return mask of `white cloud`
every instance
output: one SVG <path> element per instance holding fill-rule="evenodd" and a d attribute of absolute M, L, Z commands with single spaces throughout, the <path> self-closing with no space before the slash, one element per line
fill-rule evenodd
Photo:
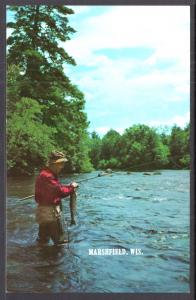
<path fill-rule="evenodd" d="M 184 127 L 190 122 L 190 114 L 188 111 L 186 114 L 182 115 L 176 115 L 170 119 L 162 120 L 155 120 L 148 122 L 148 125 L 151 126 L 161 126 L 159 125 L 173 126 L 174 124 L 178 125 L 178 126 L 183 128 Z"/>
<path fill-rule="evenodd" d="M 78 30 L 80 33 L 76 38 L 67 43 L 66 48 L 71 51 L 76 59 L 80 62 L 92 53 L 93 51 L 105 48 L 114 48 L 116 49 L 126 47 L 151 47 L 156 50 L 155 54 L 150 58 L 149 63 L 154 63 L 162 57 L 171 57 L 178 60 L 185 59 L 186 55 L 189 50 L 189 36 L 186 34 L 189 29 L 189 20 L 190 8 L 186 6 L 119 6 L 114 6 L 104 14 L 87 18 L 80 24 Z"/>
<path fill-rule="evenodd" d="M 75 14 L 80 15 L 78 14 L 83 14 L 89 12 L 91 8 L 89 7 L 91 6 L 85 6 L 75 5 L 74 7 L 72 6 L 67 6 L 73 9 Z"/>
<path fill-rule="evenodd" d="M 190 10 L 189 6 L 163 6 L 106 6 L 106 10 L 99 10 L 99 15 L 95 13 L 96 6 L 72 6 L 76 16 L 70 17 L 73 26 L 77 31 L 70 40 L 63 45 L 68 53 L 75 58 L 78 68 L 66 66 L 65 72 L 71 79 L 84 92 L 86 101 L 86 110 L 91 121 L 91 128 L 95 128 L 99 134 L 105 134 L 111 127 L 121 133 L 125 127 L 142 120 L 142 123 L 160 125 L 185 124 L 189 118 L 188 113 L 184 116 L 182 111 L 188 111 L 189 107 L 190 81 L 190 36 L 189 21 Z M 136 48 L 152 50 L 152 54 L 145 58 L 137 58 L 132 55 L 113 59 L 104 49 L 108 48 L 116 51 L 125 48 Z"/>
<path fill-rule="evenodd" d="M 166 119 L 154 120 L 145 122 L 145 124 L 151 127 L 163 127 L 165 126 L 170 128 L 175 125 L 180 126 L 178 127 L 184 128 L 190 121 L 190 115 L 188 111 L 186 114 L 182 115 L 176 115 L 170 119 Z M 115 130 L 121 134 L 123 134 L 125 129 L 137 123 L 135 123 L 130 124 L 129 122 L 129 125 L 124 127 L 112 126 L 113 127 L 106 126 L 102 126 L 94 128 L 91 128 L 91 131 L 95 131 L 101 136 L 105 135 L 110 129 L 114 129 Z"/>
<path fill-rule="evenodd" d="M 152 103 L 157 105 L 157 101 L 182 103 L 187 101 L 189 94 L 189 71 L 190 67 L 189 56 L 190 51 L 189 47 L 189 6 L 113 6 L 101 15 L 84 18 L 78 25 L 78 35 L 70 41 L 66 43 L 66 50 L 74 56 L 79 66 L 86 66 L 95 67 L 92 70 L 82 71 L 74 73 L 73 77 L 81 89 L 91 94 L 91 104 L 94 100 L 94 108 L 104 105 L 105 109 L 110 109 L 110 107 L 119 105 L 119 110 L 123 106 L 130 106 L 137 102 L 146 107 L 146 99 Z M 105 55 L 95 52 L 106 48 L 115 49 L 127 48 L 125 47 L 141 47 L 154 49 L 153 54 L 145 60 L 137 59 L 130 57 L 124 57 L 114 60 Z M 166 67 L 162 68 L 158 65 L 166 63 Z M 87 96 L 87 108 L 89 99 Z"/>
<path fill-rule="evenodd" d="M 101 127 L 99 127 L 95 128 L 95 131 L 102 136 L 103 135 L 107 133 L 111 128 L 107 126 L 103 127 L 105 126 Z"/>
<path fill-rule="evenodd" d="M 86 93 L 87 106 L 89 101 L 95 105 L 104 105 L 105 109 L 111 109 L 118 106 L 119 111 L 124 106 L 129 106 L 141 103 L 145 108 L 147 100 L 150 106 L 153 102 L 156 106 L 158 101 L 164 103 L 174 102 L 179 103 L 186 103 L 189 98 L 189 88 L 190 90 L 189 75 L 180 71 L 175 67 L 170 67 L 170 69 L 150 69 L 144 74 L 140 74 L 140 68 L 142 68 L 142 62 L 134 61 L 127 61 L 122 59 L 114 62 L 107 58 L 107 62 L 100 63 L 100 66 L 92 70 L 80 72 L 75 75 L 75 80 L 81 89 L 91 94 L 90 99 Z"/>
<path fill-rule="evenodd" d="M 7 38 L 12 34 L 13 30 L 12 28 L 7 28 L 6 33 L 6 38 Z"/>
<path fill-rule="evenodd" d="M 103 136 L 104 135 L 111 129 L 115 130 L 121 134 L 123 134 L 125 128 L 117 127 L 115 127 L 115 126 L 111 128 L 112 127 L 106 126 L 102 126 L 104 127 L 98 127 L 94 129 L 100 136 Z"/>

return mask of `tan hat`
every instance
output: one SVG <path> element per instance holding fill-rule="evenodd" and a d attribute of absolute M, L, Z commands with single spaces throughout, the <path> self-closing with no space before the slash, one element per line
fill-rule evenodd
<path fill-rule="evenodd" d="M 59 151 L 52 151 L 49 156 L 49 164 L 54 164 L 63 162 L 67 162 L 69 160 L 65 157 L 64 153 L 63 153 Z"/>

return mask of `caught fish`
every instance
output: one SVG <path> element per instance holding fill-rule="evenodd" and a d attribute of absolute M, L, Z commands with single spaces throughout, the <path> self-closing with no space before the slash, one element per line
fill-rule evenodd
<path fill-rule="evenodd" d="M 75 219 L 76 211 L 76 202 L 77 196 L 75 190 L 70 196 L 70 207 L 71 221 L 71 225 L 75 225 L 76 223 Z"/>

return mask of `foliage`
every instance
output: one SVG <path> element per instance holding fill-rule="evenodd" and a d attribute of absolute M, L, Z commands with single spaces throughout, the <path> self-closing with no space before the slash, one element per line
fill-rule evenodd
<path fill-rule="evenodd" d="M 68 171 L 85 171 L 93 169 L 88 156 L 88 150 L 85 144 L 87 133 L 88 123 L 86 114 L 84 112 L 85 101 L 83 93 L 71 81 L 65 73 L 65 64 L 77 65 L 75 61 L 64 49 L 61 45 L 70 39 L 70 36 L 76 31 L 68 24 L 68 15 L 73 14 L 73 10 L 64 6 L 52 5 L 27 5 L 25 6 L 10 6 L 9 9 L 15 11 L 15 22 L 8 22 L 7 27 L 13 29 L 12 35 L 7 38 L 8 52 L 7 58 L 8 66 L 8 92 L 7 107 L 8 129 L 9 138 L 8 141 L 8 163 L 10 172 L 15 172 L 15 169 L 19 170 L 18 164 L 20 167 L 20 173 L 29 168 L 29 172 L 33 171 L 33 166 L 38 167 L 40 160 L 46 156 L 44 147 L 42 157 L 40 151 L 40 143 L 48 144 L 48 149 L 51 149 L 50 145 L 65 152 L 70 159 L 70 163 L 68 166 Z M 31 144 L 31 156 L 34 150 L 34 156 L 30 163 L 26 155 L 21 156 L 19 151 L 15 161 L 11 158 L 13 152 L 17 152 L 20 147 L 23 153 L 27 147 L 26 138 Z M 32 118 L 29 125 L 31 127 L 26 126 L 27 118 L 31 118 L 34 109 L 41 109 L 39 116 L 39 122 Z M 17 132 L 14 128 L 14 122 L 20 122 L 20 133 L 20 145 L 14 142 Z M 25 123 L 18 111 L 24 107 L 27 109 Z M 29 100 L 33 106 L 27 106 L 23 99 L 34 99 L 37 103 L 37 107 Z M 30 140 L 30 128 L 38 131 L 36 136 L 32 135 Z M 28 139 L 25 134 L 28 128 Z"/>
<path fill-rule="evenodd" d="M 117 159 L 113 157 L 113 158 L 106 160 L 103 159 L 99 162 L 98 167 L 101 169 L 109 169 L 107 168 L 116 169 L 120 169 L 120 163 Z"/>
<path fill-rule="evenodd" d="M 138 167 L 142 168 L 158 167 L 160 159 L 157 155 L 161 155 L 158 152 L 158 148 L 160 148 L 160 143 L 159 138 L 155 130 L 151 128 L 146 125 L 134 125 L 127 129 L 124 134 L 122 138 L 122 143 L 123 145 L 121 153 L 122 163 L 124 167 L 130 169 L 135 168 L 137 169 Z"/>
<path fill-rule="evenodd" d="M 13 64 L 12 65 L 8 65 L 7 76 L 7 103 L 6 101 L 7 107 L 7 115 L 8 119 L 9 117 L 15 110 L 15 106 L 18 101 L 19 101 L 20 97 L 20 87 L 19 83 L 20 73 L 20 69 L 17 65 Z"/>
<path fill-rule="evenodd" d="M 170 158 L 170 165 L 177 169 L 187 167 L 189 167 L 190 161 L 189 145 L 190 125 L 187 125 L 183 131 L 179 126 L 174 125 L 172 129 L 172 130 L 169 143 L 170 155 L 169 160 Z"/>
<path fill-rule="evenodd" d="M 146 170 L 166 168 L 189 168 L 190 159 L 189 148 L 189 124 L 184 130 L 174 125 L 170 134 L 168 128 L 164 129 L 164 131 L 160 131 L 160 128 L 152 128 L 146 125 L 141 124 L 137 124 L 125 130 L 124 134 L 122 135 L 111 129 L 102 139 L 95 133 L 92 134 L 90 147 L 91 147 L 90 155 L 91 161 L 96 168 L 105 169 L 110 168 L 114 169 L 135 170 Z"/>
<path fill-rule="evenodd" d="M 9 173 L 33 173 L 34 169 L 40 167 L 46 160 L 49 152 L 54 149 L 64 151 L 70 160 L 66 171 L 88 172 L 92 170 L 92 167 L 105 169 L 110 168 L 114 169 L 137 170 L 164 168 L 189 168 L 190 159 L 189 146 L 190 124 L 183 129 L 174 125 L 169 133 L 168 129 L 162 130 L 139 124 L 134 125 L 126 129 L 123 135 L 112 129 L 101 138 L 94 132 L 88 136 L 87 129 L 89 125 L 84 109 L 85 105 L 84 95 L 77 86 L 73 84 L 65 72 L 66 64 L 77 65 L 74 59 L 61 46 L 69 40 L 75 31 L 69 24 L 68 16 L 74 13 L 72 9 L 61 5 L 20 5 L 18 6 L 10 6 L 9 9 L 15 11 L 15 20 L 6 25 L 13 30 L 7 41 L 8 49 L 7 60 L 7 159 Z"/>
<path fill-rule="evenodd" d="M 21 79 L 20 77 L 21 84 L 20 97 L 30 97 L 49 106 L 53 105 L 54 101 L 52 97 L 58 89 L 58 105 L 62 104 L 64 100 L 64 96 L 70 96 L 77 97 L 79 92 L 77 88 L 71 82 L 64 72 L 64 64 L 67 63 L 72 65 L 76 64 L 74 60 L 59 44 L 70 39 L 70 35 L 76 31 L 68 25 L 68 21 L 67 14 L 74 14 L 71 9 L 61 6 L 33 5 L 28 5 L 24 6 L 14 6 L 10 8 L 15 11 L 15 22 L 9 22 L 6 26 L 13 29 L 12 35 L 7 38 L 8 52 L 8 56 L 7 57 L 8 65 L 15 64 L 21 68 L 22 72 Z"/>
<path fill-rule="evenodd" d="M 37 101 L 29 98 L 22 98 L 20 102 L 17 103 L 15 111 L 12 115 L 8 121 L 7 126 L 7 154 L 8 164 L 8 174 L 11 169 L 15 173 L 22 174 L 20 173 L 29 174 L 34 170 L 34 166 L 40 167 L 47 159 L 49 152 L 53 150 L 55 145 L 53 143 L 53 137 L 55 130 L 40 122 L 42 116 L 42 112 L 43 108 Z"/>
<path fill-rule="evenodd" d="M 117 149 L 118 147 L 118 143 L 120 138 L 120 134 L 116 131 L 111 129 L 112 130 L 109 130 L 103 138 L 102 141 L 101 153 L 100 155 L 101 159 L 105 159 L 109 160 L 112 158 L 117 158 L 118 153 Z"/>
<path fill-rule="evenodd" d="M 98 134 L 95 131 L 91 133 L 89 140 L 89 149 L 90 147 L 89 156 L 91 161 L 94 167 L 97 169 L 100 161 L 101 149 L 101 139 Z"/>

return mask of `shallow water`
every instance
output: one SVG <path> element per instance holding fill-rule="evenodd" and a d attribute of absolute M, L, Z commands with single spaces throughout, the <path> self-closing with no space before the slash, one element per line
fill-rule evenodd
<path fill-rule="evenodd" d="M 116 173 L 111 176 L 99 177 L 95 179 L 81 183 L 78 191 L 77 206 L 77 224 L 70 227 L 69 198 L 63 200 L 65 228 L 70 241 L 69 245 L 58 247 L 51 245 L 40 247 L 35 242 L 37 234 L 38 226 L 35 222 L 34 214 L 36 205 L 33 199 L 22 201 L 18 199 L 34 193 L 34 178 L 27 178 L 9 179 L 7 185 L 8 190 L 7 209 L 7 291 L 12 292 L 42 292 L 46 293 L 67 292 L 127 292 L 131 293 L 146 292 L 189 292 L 189 182 L 189 171 L 163 170 L 160 175 L 147 176 L 140 172 L 134 172 L 130 174 L 123 172 Z M 120 249 L 126 251 L 126 255 L 89 255 L 89 249 L 99 249 Z M 69 180 L 61 178 L 62 182 L 67 183 L 71 180 L 79 180 L 94 176 L 99 172 L 95 173 L 72 176 Z M 130 249 L 141 249 L 141 255 L 132 255 Z"/>

